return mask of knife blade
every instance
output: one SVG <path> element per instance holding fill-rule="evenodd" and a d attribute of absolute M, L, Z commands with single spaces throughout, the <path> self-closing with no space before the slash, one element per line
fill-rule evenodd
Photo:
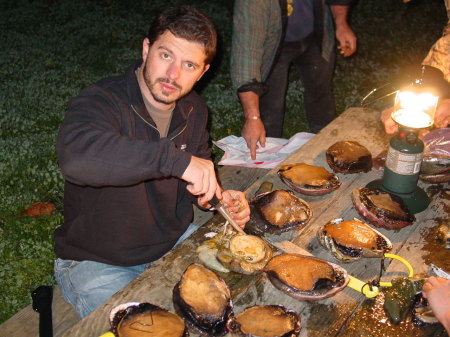
<path fill-rule="evenodd" d="M 218 198 L 214 195 L 214 197 L 208 202 L 214 207 L 210 210 L 217 210 L 232 226 L 238 233 L 245 235 L 248 235 L 244 231 L 234 220 Z"/>

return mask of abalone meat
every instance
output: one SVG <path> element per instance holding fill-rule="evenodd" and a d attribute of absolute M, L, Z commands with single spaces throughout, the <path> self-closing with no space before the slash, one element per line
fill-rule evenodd
<path fill-rule="evenodd" d="M 338 188 L 341 184 L 338 178 L 335 174 L 328 172 L 324 167 L 311 165 L 303 163 L 296 164 L 287 164 L 280 167 L 278 171 L 278 175 L 283 182 L 293 190 L 306 195 L 323 195 L 329 193 Z"/>
<path fill-rule="evenodd" d="M 295 298 L 305 300 L 319 300 L 333 296 L 344 288 L 348 284 L 349 280 L 347 273 L 343 268 L 335 264 L 313 257 L 295 254 L 282 254 L 273 257 L 265 267 L 265 271 L 269 279 L 274 286 L 288 295 Z"/>
<path fill-rule="evenodd" d="M 388 238 L 379 232 L 360 220 L 356 219 L 345 221 L 341 218 L 328 221 L 317 233 L 318 241 L 334 255 L 339 260 L 343 262 L 349 262 L 357 260 L 363 257 L 371 258 L 378 257 L 383 257 L 384 253 L 392 250 L 392 244 Z"/>
<path fill-rule="evenodd" d="M 339 141 L 328 148 L 326 152 L 326 159 L 329 166 L 334 172 L 347 174 L 352 173 L 367 172 L 371 170 L 372 166 L 372 156 L 369 150 L 358 142 L 356 141 Z"/>
<path fill-rule="evenodd" d="M 189 329 L 198 334 L 205 336 L 223 336 L 226 332 L 226 323 L 232 312 L 231 292 L 224 280 L 217 275 L 212 271 L 200 264 L 191 264 L 185 271 L 182 276 L 180 281 L 175 285 L 173 292 L 173 301 L 175 310 L 185 321 Z"/>
<path fill-rule="evenodd" d="M 412 224 L 415 220 L 415 216 L 410 212 L 401 198 L 393 194 L 378 189 L 362 188 L 355 188 L 352 193 L 352 202 L 359 214 L 363 217 L 370 223 L 378 227 L 397 230 Z"/>
<path fill-rule="evenodd" d="M 251 214 L 250 219 L 245 228 L 246 232 L 257 235 L 262 235 L 266 233 L 277 234 L 294 229 L 299 229 L 305 226 L 310 220 L 312 216 L 312 211 L 309 205 L 303 200 L 297 197 L 293 192 L 285 190 L 275 190 L 270 192 L 266 192 L 258 195 L 251 199 L 250 204 Z"/>
<path fill-rule="evenodd" d="M 253 336 L 256 337 L 295 337 L 299 335 L 301 328 L 301 322 L 299 314 L 280 305 L 255 305 L 245 309 L 234 318 L 229 320 L 227 324 L 227 328 L 234 336 L 245 337 Z"/>
<path fill-rule="evenodd" d="M 119 305 L 111 310 L 110 317 L 111 332 L 117 337 L 135 337 L 144 336 L 167 337 L 185 337 L 189 335 L 184 322 L 179 316 L 165 309 L 159 307 L 150 303 L 141 303 L 133 302 Z"/>
<path fill-rule="evenodd" d="M 249 275 L 261 272 L 264 267 L 273 255 L 272 249 L 267 242 L 258 236 L 238 234 L 233 231 L 228 231 L 218 234 L 211 239 L 204 242 L 201 246 L 197 248 L 200 260 L 207 266 L 218 271 L 223 272 L 233 271 L 235 272 Z"/>

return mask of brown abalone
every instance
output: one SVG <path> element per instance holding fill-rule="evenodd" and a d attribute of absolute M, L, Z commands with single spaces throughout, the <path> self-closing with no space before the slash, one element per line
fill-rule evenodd
<path fill-rule="evenodd" d="M 246 337 L 252 336 L 259 337 L 295 337 L 299 335 L 301 328 L 301 322 L 299 314 L 291 310 L 288 310 L 282 306 L 278 305 L 264 305 L 266 306 L 255 305 L 245 309 L 234 318 L 230 319 L 227 323 L 227 328 L 233 336 Z"/>
<path fill-rule="evenodd" d="M 349 262 L 360 259 L 363 257 L 383 257 L 384 253 L 392 250 L 392 244 L 388 238 L 379 232 L 360 220 L 356 219 L 345 221 L 341 218 L 328 221 L 317 233 L 318 241 L 334 255 L 338 259 L 343 262 Z"/>
<path fill-rule="evenodd" d="M 278 173 L 279 176 L 282 181 L 293 190 L 306 195 L 324 195 L 338 188 L 341 184 L 338 178 L 335 174 L 328 172 L 324 167 L 311 165 L 303 163 L 296 164 L 289 164 L 283 165 L 279 168 Z"/>
<path fill-rule="evenodd" d="M 352 193 L 352 201 L 358 213 L 366 219 L 370 223 L 378 227 L 397 230 L 412 224 L 415 220 L 415 216 L 410 212 L 401 198 L 393 194 L 378 189 L 362 188 L 355 188 Z"/>
<path fill-rule="evenodd" d="M 335 172 L 347 174 L 350 173 L 367 172 L 371 170 L 372 166 L 372 155 L 368 149 L 356 141 L 339 141 L 328 148 L 326 152 L 326 160 L 331 169 Z"/>
<path fill-rule="evenodd" d="M 150 303 L 138 303 L 134 302 L 120 305 L 111 310 L 110 317 L 111 332 L 117 337 L 140 337 L 144 336 L 165 337 L 185 337 L 189 335 L 184 322 L 180 317 L 173 313 Z"/>
<path fill-rule="evenodd" d="M 266 266 L 265 269 L 269 279 L 274 286 L 288 295 L 295 298 L 305 300 L 318 300 L 333 296 L 344 288 L 348 284 L 349 280 L 347 273 L 344 269 L 337 265 L 314 257 L 295 254 L 282 254 L 272 258 Z"/>
<path fill-rule="evenodd" d="M 277 234 L 294 229 L 299 229 L 303 227 L 308 223 L 312 216 L 312 211 L 309 205 L 303 200 L 297 197 L 293 192 L 284 190 L 274 190 L 274 191 L 262 193 L 254 197 L 250 202 L 251 215 L 250 220 L 246 225 L 245 231 L 257 235 L 262 235 L 266 233 Z"/>
<path fill-rule="evenodd" d="M 223 336 L 226 332 L 226 322 L 232 313 L 232 309 L 231 292 L 224 280 L 217 275 L 212 271 L 200 264 L 191 264 L 185 271 L 182 276 L 180 281 L 175 285 L 173 292 L 173 301 L 175 310 L 185 321 L 189 328 L 194 332 L 204 336 Z"/>

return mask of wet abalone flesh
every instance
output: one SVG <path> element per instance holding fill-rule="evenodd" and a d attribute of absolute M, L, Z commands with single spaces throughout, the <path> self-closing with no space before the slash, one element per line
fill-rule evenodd
<path fill-rule="evenodd" d="M 288 310 L 282 306 L 278 305 L 264 305 L 266 306 L 255 305 L 245 309 L 234 318 L 229 320 L 227 324 L 227 328 L 234 336 L 245 337 L 253 336 L 256 337 L 295 337 L 299 335 L 301 328 L 301 322 L 299 314 L 291 310 Z"/>
<path fill-rule="evenodd" d="M 204 242 L 197 250 L 201 261 L 207 266 L 218 271 L 223 272 L 233 271 L 235 272 L 249 275 L 261 272 L 273 254 L 272 249 L 263 239 L 257 236 L 238 234 L 232 230 L 227 232 L 220 233 L 211 239 Z"/>
<path fill-rule="evenodd" d="M 352 201 L 358 213 L 366 219 L 370 223 L 378 227 L 397 230 L 412 224 L 415 220 L 415 216 L 410 212 L 401 198 L 393 194 L 378 189 L 362 188 L 355 188 L 352 193 Z"/>
<path fill-rule="evenodd" d="M 311 165 L 303 163 L 299 163 L 297 164 L 291 164 L 283 165 L 278 169 L 278 174 L 281 180 L 288 186 L 295 191 L 307 195 L 323 195 L 329 193 L 338 188 L 341 184 L 338 178 L 335 174 L 328 172 L 324 167 Z"/>
<path fill-rule="evenodd" d="M 343 262 L 349 262 L 360 259 L 364 257 L 372 258 L 377 257 L 383 257 L 385 252 L 389 252 L 392 248 L 392 244 L 388 238 L 379 232 L 360 220 L 356 219 L 345 221 L 341 218 L 328 221 L 317 233 L 318 241 L 334 255 L 339 260 Z"/>
<path fill-rule="evenodd" d="M 175 285 L 173 292 L 173 301 L 176 312 L 184 319 L 189 329 L 203 336 L 223 336 L 226 332 L 226 323 L 232 312 L 231 292 L 224 280 L 217 275 L 212 271 L 200 264 L 191 264 L 185 271 L 182 276 L 180 281 Z"/>
<path fill-rule="evenodd" d="M 349 279 L 345 270 L 338 265 L 313 257 L 294 254 L 281 254 L 272 258 L 266 266 L 265 269 L 269 279 L 274 286 L 288 295 L 295 298 L 305 300 L 319 300 L 333 296 L 344 288 L 348 284 Z"/>
<path fill-rule="evenodd" d="M 150 303 L 141 303 L 133 302 L 119 305 L 111 310 L 110 317 L 111 332 L 117 337 L 134 337 L 143 336 L 166 337 L 185 337 L 189 335 L 184 322 L 179 316 L 165 309 L 159 307 Z"/>
<path fill-rule="evenodd" d="M 350 173 L 367 172 L 371 170 L 372 166 L 372 155 L 368 149 L 356 141 L 339 141 L 328 148 L 326 152 L 326 160 L 331 169 L 335 172 L 347 174 Z"/>
<path fill-rule="evenodd" d="M 297 197 L 293 192 L 285 190 L 274 190 L 274 191 L 263 193 L 256 196 L 250 201 L 250 205 L 251 213 L 250 220 L 246 225 L 245 231 L 252 234 L 263 235 L 266 233 L 277 234 L 294 229 L 299 229 L 305 226 L 310 220 L 312 216 L 312 211 L 309 205 L 303 200 Z"/>

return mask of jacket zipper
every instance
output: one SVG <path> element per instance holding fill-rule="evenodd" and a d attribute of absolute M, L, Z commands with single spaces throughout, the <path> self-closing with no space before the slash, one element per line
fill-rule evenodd
<path fill-rule="evenodd" d="M 184 132 L 187 127 L 187 122 L 189 118 L 191 113 L 193 110 L 193 106 L 190 106 L 190 109 L 187 116 L 185 125 L 184 126 L 179 132 L 169 139 L 172 140 L 182 133 Z"/>
<path fill-rule="evenodd" d="M 184 126 L 179 132 L 169 139 L 172 140 L 184 132 L 187 127 L 187 120 L 189 119 L 190 115 L 193 110 L 193 108 L 191 105 L 187 116 L 185 125 Z M 131 106 L 134 112 L 140 117 L 142 121 L 157 131 L 160 137 L 161 137 L 161 135 L 159 131 L 155 126 L 150 123 L 138 113 L 133 104 Z"/>

